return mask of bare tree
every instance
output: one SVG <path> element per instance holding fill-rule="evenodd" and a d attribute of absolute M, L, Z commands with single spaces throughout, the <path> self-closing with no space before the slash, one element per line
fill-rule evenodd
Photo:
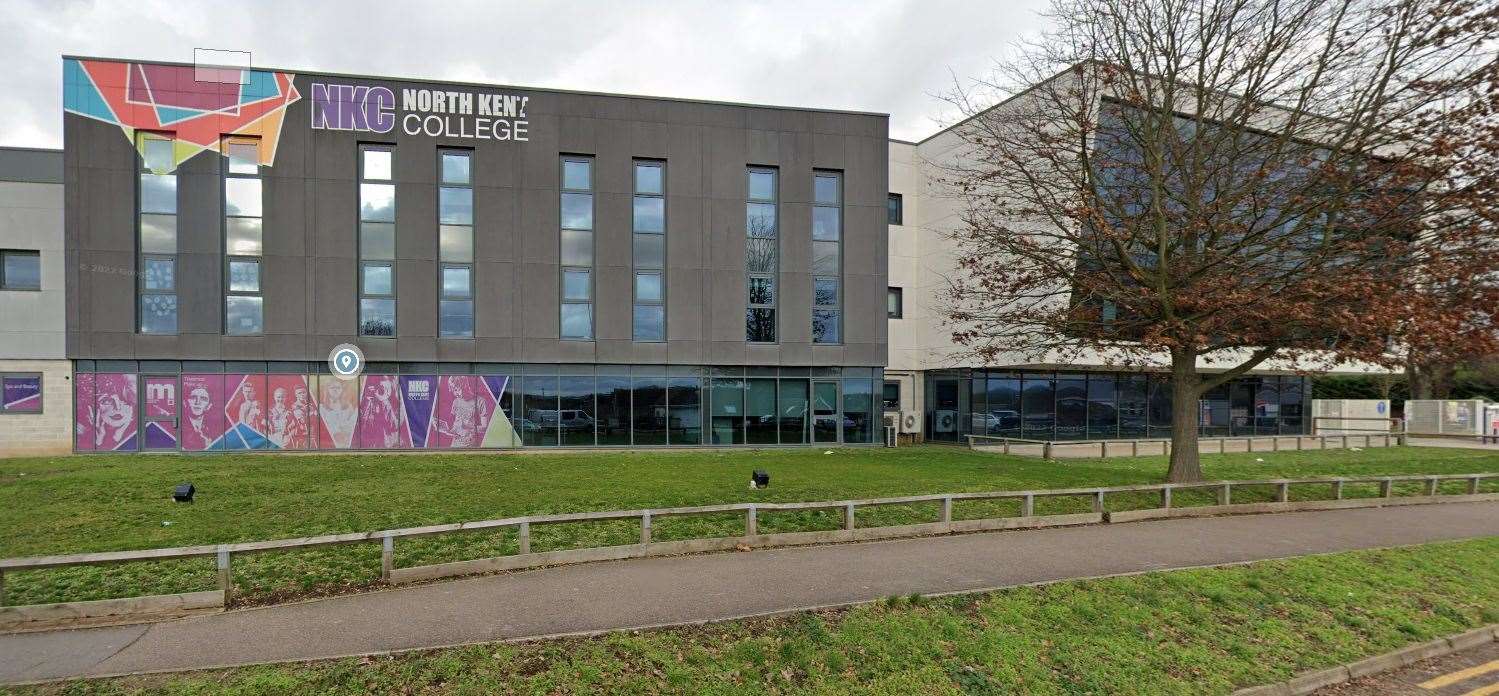
<path fill-rule="evenodd" d="M 1053 0 L 1054 29 L 997 69 L 997 75 L 951 95 L 968 117 L 953 129 L 963 144 L 943 176 L 962 203 L 958 265 L 942 310 L 964 354 L 990 362 L 1002 356 L 1059 361 L 1090 355 L 1110 364 L 1170 366 L 1173 388 L 1171 481 L 1200 480 L 1197 403 L 1205 392 L 1271 360 L 1295 359 L 1304 371 L 1356 360 L 1398 365 L 1406 350 L 1431 349 L 1494 331 L 1492 280 L 1499 269 L 1495 241 L 1495 167 L 1498 6 L 1463 0 Z M 979 106 L 997 91 L 1016 95 L 994 107 Z"/>

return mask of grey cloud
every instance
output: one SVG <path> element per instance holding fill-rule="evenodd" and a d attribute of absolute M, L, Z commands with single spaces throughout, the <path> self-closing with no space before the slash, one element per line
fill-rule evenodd
<path fill-rule="evenodd" d="M 892 114 L 891 136 L 919 140 L 952 115 L 932 95 L 950 87 L 950 71 L 962 78 L 979 76 L 1019 38 L 1041 29 L 1040 0 L 1005 2 L 890 0 L 845 3 L 773 2 L 747 3 L 699 2 L 500 2 L 390 3 L 340 0 L 219 3 L 178 0 L 132 0 L 128 2 L 0 2 L 0 36 L 12 37 L 0 52 L 11 73 L 0 99 L 0 145 L 58 147 L 61 143 L 60 55 L 71 54 L 187 61 L 195 46 L 252 51 L 255 63 L 279 68 L 493 82 L 507 84 L 885 112 Z"/>

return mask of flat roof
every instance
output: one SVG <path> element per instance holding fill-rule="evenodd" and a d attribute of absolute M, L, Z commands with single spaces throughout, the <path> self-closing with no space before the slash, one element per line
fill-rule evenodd
<path fill-rule="evenodd" d="M 879 112 L 777 105 L 622 93 L 617 93 L 489 83 L 397 76 L 346 73 L 252 65 L 247 69 L 359 79 L 387 80 L 452 85 L 470 87 L 497 88 L 559 94 L 665 101 L 753 108 L 761 108 L 867 116 L 890 117 L 887 112 Z M 61 58 L 68 59 L 144 63 L 163 65 L 195 66 L 190 62 L 63 54 Z"/>
<path fill-rule="evenodd" d="M 62 149 L 0 146 L 0 181 L 62 184 L 64 180 L 63 165 L 63 153 Z"/>

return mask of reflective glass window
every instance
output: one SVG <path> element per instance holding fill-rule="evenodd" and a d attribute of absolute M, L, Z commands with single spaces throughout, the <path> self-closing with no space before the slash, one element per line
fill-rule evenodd
<path fill-rule="evenodd" d="M 626 446 L 631 444 L 631 396 L 630 379 L 626 377 L 598 376 L 596 384 L 596 397 L 597 413 L 595 426 L 598 445 Z"/>
<path fill-rule="evenodd" d="M 636 377 L 632 379 L 633 396 L 632 403 L 634 444 L 638 446 L 645 445 L 667 445 L 668 418 L 667 395 L 668 382 L 666 378 L 644 377 Z"/>
<path fill-rule="evenodd" d="M 669 445 L 702 445 L 702 407 L 701 380 L 695 377 L 689 378 L 678 377 L 669 379 L 668 412 Z"/>

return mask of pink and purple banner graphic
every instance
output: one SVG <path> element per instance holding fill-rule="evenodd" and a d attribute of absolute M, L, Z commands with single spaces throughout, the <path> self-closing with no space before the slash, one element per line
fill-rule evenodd
<path fill-rule="evenodd" d="M 40 376 L 9 376 L 0 381 L 0 411 L 11 413 L 40 413 L 42 404 L 41 381 Z"/>
<path fill-rule="evenodd" d="M 138 430 L 137 417 L 138 376 L 134 374 L 114 373 L 77 375 L 75 383 L 75 445 L 81 451 L 136 451 Z"/>
<path fill-rule="evenodd" d="M 176 377 L 147 376 L 144 381 L 143 415 L 144 419 L 144 448 L 150 450 L 175 450 L 178 445 L 176 427 L 178 381 Z"/>
<path fill-rule="evenodd" d="M 349 381 L 330 375 L 184 374 L 179 377 L 144 376 L 144 391 L 137 402 L 135 374 L 81 373 L 75 376 L 77 447 L 79 451 L 138 449 L 136 418 L 143 420 L 144 449 L 178 449 L 188 452 L 266 449 L 317 450 L 456 449 L 518 447 L 522 443 L 499 406 L 509 378 L 503 376 L 367 375 Z"/>

